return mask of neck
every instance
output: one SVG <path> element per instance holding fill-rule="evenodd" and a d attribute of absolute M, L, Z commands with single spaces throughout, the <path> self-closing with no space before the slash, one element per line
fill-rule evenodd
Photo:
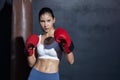
<path fill-rule="evenodd" d="M 53 28 L 47 32 L 45 32 L 45 36 L 47 37 L 55 35 L 54 34 L 54 30 L 56 29 Z"/>

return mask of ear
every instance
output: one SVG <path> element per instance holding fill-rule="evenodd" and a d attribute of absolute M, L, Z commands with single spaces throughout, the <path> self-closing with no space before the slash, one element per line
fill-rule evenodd
<path fill-rule="evenodd" d="M 54 24 L 56 20 L 56 19 L 54 17 L 53 22 Z"/>

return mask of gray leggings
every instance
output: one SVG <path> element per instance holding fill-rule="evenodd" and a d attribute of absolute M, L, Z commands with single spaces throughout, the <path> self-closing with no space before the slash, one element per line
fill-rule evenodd
<path fill-rule="evenodd" d="M 35 70 L 37 69 L 32 68 L 32 69 L 29 75 L 28 80 L 59 80 L 59 73 L 45 73 Z"/>

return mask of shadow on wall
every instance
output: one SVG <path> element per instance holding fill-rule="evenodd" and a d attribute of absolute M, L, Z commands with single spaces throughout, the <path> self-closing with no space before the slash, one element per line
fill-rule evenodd
<path fill-rule="evenodd" d="M 28 66 L 27 59 L 27 54 L 26 56 L 27 52 L 25 50 L 25 46 L 24 41 L 22 37 L 16 37 L 16 39 L 12 41 L 12 50 L 11 48 L 12 52 L 12 56 L 10 57 L 12 57 L 11 62 L 11 71 L 12 69 L 11 74 L 11 79 L 14 80 L 27 80 L 29 73 L 30 69 L 32 69 Z"/>

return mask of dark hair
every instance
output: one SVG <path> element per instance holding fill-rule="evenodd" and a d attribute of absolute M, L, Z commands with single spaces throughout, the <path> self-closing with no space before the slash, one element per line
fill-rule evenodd
<path fill-rule="evenodd" d="M 40 16 L 46 13 L 52 14 L 51 15 L 53 19 L 54 17 L 54 15 L 52 9 L 51 9 L 47 7 L 43 7 L 39 12 L 39 19 L 40 21 Z"/>

